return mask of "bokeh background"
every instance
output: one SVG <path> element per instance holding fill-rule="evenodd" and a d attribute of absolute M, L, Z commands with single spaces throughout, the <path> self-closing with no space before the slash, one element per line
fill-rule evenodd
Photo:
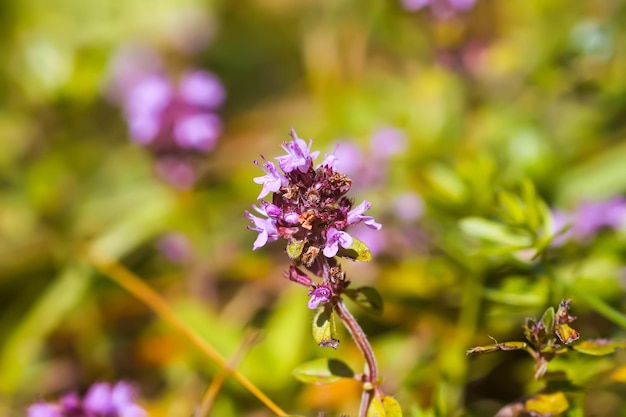
<path fill-rule="evenodd" d="M 337 351 L 319 348 L 312 340 L 306 290 L 282 278 L 289 261 L 280 242 L 252 252 L 254 237 L 243 214 L 255 203 L 260 187 L 251 180 L 262 173 L 252 162 L 261 155 L 277 157 L 292 125 L 302 138 L 314 138 L 313 148 L 336 153 L 353 180 L 352 198 L 372 201 L 372 213 L 384 228 L 376 237 L 358 232 L 375 254 L 372 264 L 344 263 L 352 282 L 377 287 L 385 300 L 385 311 L 379 318 L 354 310 L 377 352 L 385 391 L 394 394 L 408 416 L 494 415 L 500 407 L 543 387 L 532 380 L 533 362 L 525 353 L 499 352 L 468 359 L 466 349 L 495 340 L 523 340 L 522 323 L 565 298 L 572 298 L 573 325 L 584 338 L 624 338 L 626 232 L 621 200 L 626 188 L 626 4 L 619 0 L 448 1 L 350 0 L 121 1 L 25 0 L 0 2 L 0 370 L 0 415 L 22 416 L 30 403 L 72 391 L 82 393 L 95 381 L 127 380 L 139 388 L 141 404 L 154 416 L 191 416 L 219 368 L 148 308 L 91 265 L 85 253 L 94 247 L 119 261 L 158 291 L 184 321 L 225 356 L 231 358 L 250 334 L 257 334 L 237 368 L 287 411 L 304 415 L 356 413 L 360 385 L 342 380 L 327 386 L 306 386 L 290 373 L 297 364 L 322 356 L 339 357 L 359 369 L 363 362 L 346 332 Z M 169 153 L 180 158 L 181 150 L 144 146 L 129 132 L 125 95 L 140 78 L 154 72 L 176 85 L 183 73 L 204 70 L 218 77 L 227 97 L 214 111 L 223 126 L 210 149 L 182 152 L 193 178 L 181 184 L 161 172 L 158 162 Z M 539 195 L 555 213 L 577 213 L 588 230 L 556 244 L 540 263 L 524 252 L 496 240 L 498 251 L 460 226 L 462 219 L 473 216 L 499 221 L 498 191 L 519 192 L 523 179 L 533 181 Z M 617 416 L 626 412 L 624 378 L 611 373 L 626 363 L 626 354 L 591 359 L 574 353 L 549 368 L 563 369 L 581 390 L 569 415 Z M 268 416 L 272 413 L 230 378 L 212 406 L 214 416 Z M 608 207 L 580 215 L 580 206 L 611 201 L 617 208 L 617 221 L 607 221 Z M 546 275 L 546 263 L 557 271 Z"/>

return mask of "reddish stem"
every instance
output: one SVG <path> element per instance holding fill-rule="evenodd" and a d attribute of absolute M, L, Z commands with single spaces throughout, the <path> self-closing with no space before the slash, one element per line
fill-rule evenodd
<path fill-rule="evenodd" d="M 352 337 L 365 359 L 367 366 L 363 378 L 363 383 L 369 385 L 369 387 L 364 387 L 359 412 L 359 417 L 366 417 L 368 408 L 375 394 L 379 392 L 378 381 L 378 368 L 375 356 L 370 344 L 364 332 L 354 317 L 343 303 L 339 297 L 332 305 L 335 311 L 349 331 Z"/>

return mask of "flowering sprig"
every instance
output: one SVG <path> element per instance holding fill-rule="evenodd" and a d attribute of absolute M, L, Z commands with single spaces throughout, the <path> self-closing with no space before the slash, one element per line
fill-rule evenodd
<path fill-rule="evenodd" d="M 359 377 L 363 384 L 363 392 L 359 416 L 363 417 L 387 407 L 398 405 L 392 397 L 382 395 L 379 384 L 377 364 L 371 347 L 364 333 L 341 299 L 345 294 L 374 313 L 382 308 L 380 296 L 373 288 L 367 287 L 348 289 L 350 283 L 336 258 L 341 257 L 365 261 L 371 260 L 371 253 L 365 244 L 350 234 L 348 228 L 360 223 L 374 230 L 380 230 L 382 226 L 365 213 L 372 205 L 365 200 L 353 208 L 353 201 L 346 196 L 351 187 L 352 180 L 336 169 L 338 158 L 333 154 L 327 154 L 322 162 L 316 166 L 314 162 L 321 152 L 311 150 L 312 140 L 306 141 L 298 137 L 292 128 L 291 141 L 283 143 L 282 147 L 286 154 L 275 158 L 277 164 L 262 157 L 264 162 L 254 161 L 266 174 L 255 178 L 254 182 L 262 186 L 259 196 L 260 206 L 252 206 L 258 215 L 246 211 L 245 216 L 254 223 L 248 229 L 259 232 L 252 249 L 258 249 L 267 243 L 281 239 L 287 240 L 286 250 L 293 263 L 285 275 L 291 281 L 307 287 L 310 298 L 308 307 L 317 311 L 313 324 L 314 337 L 319 346 L 336 348 L 339 342 L 336 333 L 334 315 L 338 316 L 347 328 L 364 357 L 366 364 L 365 372 Z M 337 364 L 322 370 L 309 368 L 319 366 L 318 362 L 313 365 L 304 365 L 294 372 L 305 376 L 305 382 L 311 382 L 312 374 L 318 374 L 317 382 L 328 382 L 330 378 L 354 376 L 351 371 L 338 374 L 333 372 Z M 317 284 L 301 267 L 322 279 Z M 261 200 L 271 194 L 271 201 Z M 348 366 L 344 364 L 341 368 L 345 370 Z"/>
<path fill-rule="evenodd" d="M 524 415 L 560 415 L 570 407 L 566 394 L 563 390 L 565 374 L 561 372 L 547 373 L 548 363 L 558 356 L 565 354 L 573 350 L 583 354 L 594 356 L 602 356 L 612 354 L 618 349 L 626 349 L 626 342 L 603 339 L 587 340 L 579 341 L 580 333 L 569 325 L 577 318 L 569 314 L 571 302 L 568 298 L 560 302 L 557 311 L 552 307 L 547 308 L 539 320 L 527 318 L 523 328 L 526 342 L 518 341 L 511 341 L 482 346 L 478 346 L 468 350 L 466 354 L 474 354 L 501 351 L 523 350 L 530 354 L 535 362 L 534 378 L 538 380 L 546 380 L 546 388 L 522 401 L 510 404 L 501 409 L 497 415 L 508 415 L 515 408 L 517 416 L 522 410 Z"/>
<path fill-rule="evenodd" d="M 28 417 L 147 417 L 147 412 L 135 403 L 136 391 L 132 386 L 124 382 L 119 382 L 113 385 L 103 382 L 92 385 L 82 399 L 75 393 L 65 394 L 58 403 L 38 402 L 30 406 L 27 411 Z"/>

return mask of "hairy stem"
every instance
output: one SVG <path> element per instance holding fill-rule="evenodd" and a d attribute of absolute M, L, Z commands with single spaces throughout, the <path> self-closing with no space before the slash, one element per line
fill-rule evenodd
<path fill-rule="evenodd" d="M 378 381 L 378 368 L 375 356 L 370 344 L 366 336 L 361 327 L 342 301 L 339 298 L 333 305 L 335 311 L 349 331 L 354 341 L 364 357 L 366 364 L 366 371 L 363 378 L 363 383 L 367 385 L 364 389 L 361 400 L 359 412 L 359 417 L 365 417 L 370 404 L 375 394 L 379 392 Z"/>

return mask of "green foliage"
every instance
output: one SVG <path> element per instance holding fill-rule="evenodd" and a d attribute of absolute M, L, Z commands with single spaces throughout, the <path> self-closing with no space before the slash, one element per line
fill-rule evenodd
<path fill-rule="evenodd" d="M 251 251 L 254 236 L 242 215 L 260 192 L 253 178 L 263 174 L 251 161 L 275 153 L 292 125 L 323 155 L 356 147 L 350 199 L 372 202 L 371 215 L 384 226 L 375 239 L 354 229 L 353 247 L 338 249 L 350 286 L 345 293 L 361 310 L 354 311 L 378 357 L 381 381 L 409 416 L 434 417 L 497 415 L 498 410 L 532 410 L 537 414 L 624 416 L 626 302 L 624 298 L 625 226 L 603 227 L 581 238 L 570 218 L 583 202 L 606 200 L 626 194 L 626 54 L 626 17 L 623 2 L 611 0 L 476 1 L 474 8 L 439 20 L 430 5 L 407 12 L 400 1 L 311 2 L 255 0 L 244 2 L 184 0 L 61 1 L 0 1 L 0 142 L 0 415 L 24 415 L 28 404 L 72 391 L 83 393 L 93 381 L 127 380 L 136 385 L 150 416 L 193 415 L 206 389 L 223 373 L 173 328 L 88 263 L 85 254 L 95 250 L 119 262 L 157 292 L 199 339 L 212 345 L 239 371 L 293 415 L 356 415 L 362 381 L 334 373 L 323 359 L 332 385 L 294 384 L 292 368 L 320 353 L 319 344 L 328 346 L 353 369 L 363 369 L 362 357 L 346 333 L 340 346 L 336 313 L 324 306 L 314 313 L 306 307 L 307 289 L 280 278 L 289 261 L 306 253 L 306 242 L 268 243 L 263 251 Z M 143 70 L 154 63 L 161 75 L 175 80 L 194 68 L 213 71 L 224 84 L 228 99 L 219 114 L 225 128 L 213 152 L 191 156 L 200 168 L 193 188 L 179 191 L 161 179 L 154 152 L 130 141 L 125 116 L 110 87 L 120 67 L 131 65 L 117 54 L 129 46 Z M 220 389 L 211 416 L 240 417 L 269 412 L 229 376 Z M 380 127 L 397 127 L 406 143 L 397 154 L 385 156 L 390 147 L 373 145 Z M 171 258 L 163 249 L 163 238 L 173 234 L 183 238 L 183 256 Z M 556 303 L 571 298 L 578 320 L 572 324 Z M 409 216 L 400 196 L 418 195 L 422 205 Z M 396 415 L 385 396 L 374 406 L 379 414 Z M 148 47 L 157 59 L 137 53 L 136 47 Z M 260 335 L 253 344 L 244 343 L 247 332 Z M 313 341 L 307 323 L 313 319 Z"/>
<path fill-rule="evenodd" d="M 381 295 L 374 287 L 361 287 L 354 289 L 348 289 L 343 293 L 346 295 L 366 311 L 375 315 L 379 315 L 382 314 L 383 308 L 383 300 Z"/>
<path fill-rule="evenodd" d="M 334 382 L 340 378 L 354 378 L 354 373 L 349 366 L 339 359 L 329 358 L 320 358 L 298 366 L 294 369 L 293 373 L 296 378 L 304 383 L 317 384 L 326 384 Z"/>
<path fill-rule="evenodd" d="M 329 347 L 336 349 L 339 344 L 335 320 L 335 316 L 330 305 L 331 304 L 325 304 L 319 308 L 313 319 L 312 328 L 314 341 L 321 347 Z"/>
<path fill-rule="evenodd" d="M 358 239 L 353 236 L 353 241 L 350 248 L 340 248 L 338 255 L 339 256 L 351 259 L 357 261 L 366 262 L 370 262 L 372 259 L 372 255 L 367 245 Z"/>

